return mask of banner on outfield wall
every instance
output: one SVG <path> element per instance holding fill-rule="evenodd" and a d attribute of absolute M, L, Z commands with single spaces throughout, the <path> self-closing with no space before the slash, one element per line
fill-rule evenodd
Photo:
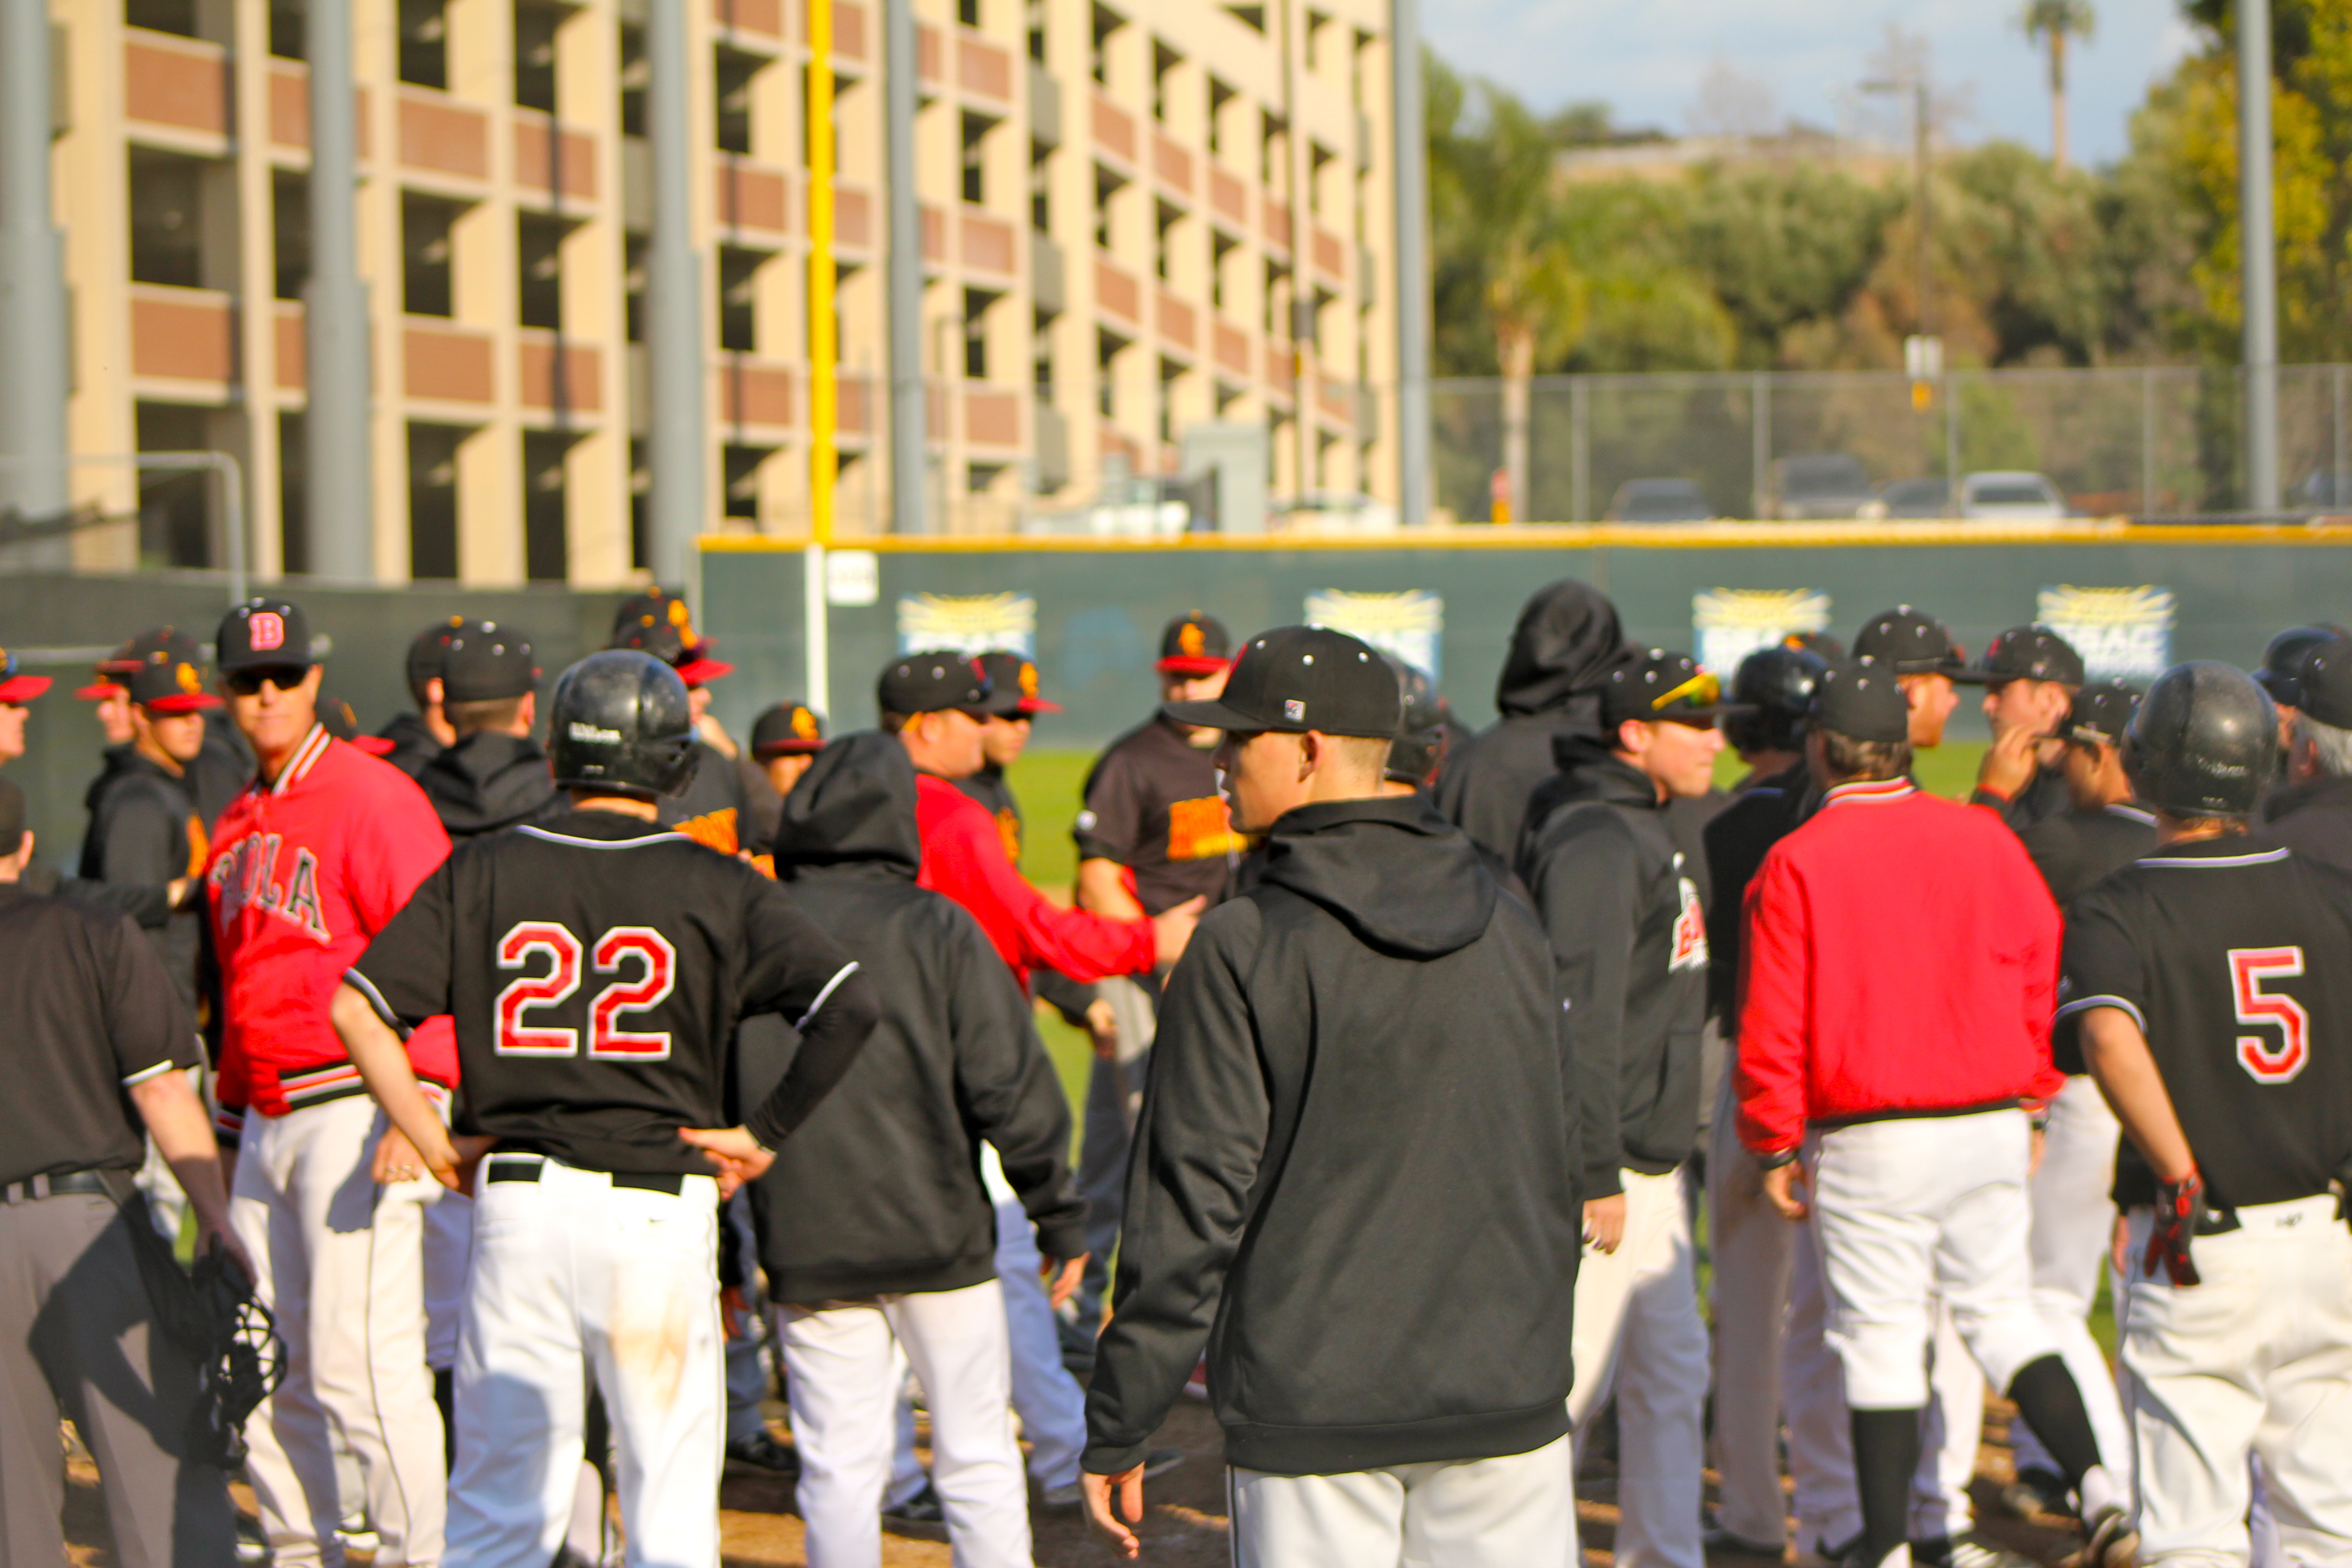
<path fill-rule="evenodd" d="M 1832 608 L 1829 593 L 1816 589 L 1762 590 L 1716 588 L 1696 592 L 1692 604 L 1696 661 L 1704 668 L 1727 679 L 1749 653 L 1779 644 L 1796 634 L 1827 632 Z"/>
<path fill-rule="evenodd" d="M 2170 588 L 2150 585 L 2133 587 L 2081 587 L 2063 585 L 2042 588 L 2038 595 L 2035 619 L 2064 638 L 2083 657 L 2089 678 L 2149 683 L 2172 664 L 2171 647 L 2177 601 Z"/>
<path fill-rule="evenodd" d="M 898 648 L 900 655 L 947 648 L 971 656 L 992 650 L 1008 650 L 1028 659 L 1035 657 L 1037 606 L 1034 595 L 1009 592 L 971 595 L 956 595 L 919 593 L 898 598 L 896 609 Z"/>
<path fill-rule="evenodd" d="M 1360 592 L 1318 588 L 1305 595 L 1304 622 L 1344 632 L 1424 672 L 1434 684 L 1442 679 L 1441 651 L 1444 626 L 1444 600 L 1437 593 L 1423 590 L 1393 592 Z"/>

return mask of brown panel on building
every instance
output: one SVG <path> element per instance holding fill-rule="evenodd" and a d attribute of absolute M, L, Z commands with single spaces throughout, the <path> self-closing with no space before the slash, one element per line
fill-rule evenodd
<path fill-rule="evenodd" d="M 1315 265 L 1319 271 L 1344 285 L 1346 280 L 1345 248 L 1342 240 L 1318 226 L 1313 228 L 1313 246 Z"/>
<path fill-rule="evenodd" d="M 1212 205 L 1219 215 L 1228 218 L 1237 226 L 1247 226 L 1248 216 L 1246 188 L 1239 179 L 1213 165 L 1210 170 L 1210 186 Z"/>
<path fill-rule="evenodd" d="M 1092 100 L 1092 121 L 1093 139 L 1100 149 L 1108 151 L 1129 164 L 1135 163 L 1137 139 L 1134 121 L 1129 115 L 1097 94 Z"/>
<path fill-rule="evenodd" d="M 946 216 L 940 208 L 923 204 L 919 208 L 921 255 L 926 261 L 946 262 L 949 258 Z"/>
<path fill-rule="evenodd" d="M 970 389 L 965 394 L 965 437 L 973 445 L 1016 448 L 1022 445 L 1020 408 L 1021 395 L 1011 391 Z"/>
<path fill-rule="evenodd" d="M 958 82 L 965 92 L 1009 102 L 1013 95 L 1013 68 L 1009 51 L 973 38 L 961 37 L 958 41 Z"/>
<path fill-rule="evenodd" d="M 447 401 L 488 404 L 493 400 L 495 384 L 490 338 L 471 332 L 415 325 L 412 321 L 404 331 L 404 390 L 409 397 Z"/>
<path fill-rule="evenodd" d="M 838 56 L 864 59 L 866 55 L 866 13 L 862 6 L 836 0 L 834 8 L 834 49 Z"/>
<path fill-rule="evenodd" d="M 1243 331 L 1222 321 L 1214 323 L 1213 338 L 1215 357 L 1220 364 L 1243 376 L 1249 375 L 1251 360 L 1248 337 Z"/>
<path fill-rule="evenodd" d="M 308 106 L 307 72 L 291 63 L 275 60 L 271 61 L 268 87 L 269 142 L 279 146 L 304 148 L 308 147 Z"/>
<path fill-rule="evenodd" d="M 1292 390 L 1293 379 L 1292 353 L 1288 346 L 1269 342 L 1265 349 L 1265 379 L 1271 385 L 1287 393 Z"/>
<path fill-rule="evenodd" d="M 1108 424 L 1098 426 L 1098 451 L 1103 458 L 1117 456 L 1124 458 L 1131 468 L 1140 467 L 1140 448 L 1135 441 Z"/>
<path fill-rule="evenodd" d="M 1189 195 L 1192 192 L 1192 161 L 1189 153 L 1156 132 L 1153 136 L 1154 167 L 1160 181 Z"/>
<path fill-rule="evenodd" d="M 783 32 L 783 16 L 782 0 L 713 0 L 713 18 L 719 26 L 746 32 L 781 37 Z"/>
<path fill-rule="evenodd" d="M 795 374 L 788 368 L 746 363 L 737 358 L 719 369 L 721 421 L 728 425 L 752 425 L 769 426 L 791 426 L 795 417 Z"/>
<path fill-rule="evenodd" d="M 870 383 L 862 376 L 840 375 L 836 384 L 836 426 L 839 430 L 863 435 L 870 432 Z"/>
<path fill-rule="evenodd" d="M 719 219 L 722 226 L 753 228 L 779 233 L 788 232 L 790 220 L 789 190 L 783 176 L 775 172 L 746 167 L 728 160 L 714 170 Z"/>
<path fill-rule="evenodd" d="M 1191 352 L 1196 348 L 1195 312 L 1192 307 L 1164 291 L 1156 291 L 1156 323 L 1160 336 Z"/>
<path fill-rule="evenodd" d="M 133 121 L 226 135 L 230 126 L 230 69 L 220 51 L 207 45 L 150 43 L 135 36 L 125 41 L 123 61 L 126 117 Z"/>
<path fill-rule="evenodd" d="M 601 359 L 596 347 L 544 337 L 528 337 L 518 342 L 518 364 L 520 401 L 525 407 L 553 409 L 560 406 L 569 412 L 592 413 L 601 412 Z M 560 384 L 564 395 L 559 405 L 555 393 Z M 562 368 L 560 382 L 557 371 L 559 358 Z"/>
<path fill-rule="evenodd" d="M 1290 208 L 1286 204 L 1268 198 L 1264 203 L 1264 226 L 1266 238 L 1269 245 L 1287 250 L 1292 246 L 1292 223 Z"/>
<path fill-rule="evenodd" d="M 837 185 L 835 194 L 835 238 L 837 246 L 858 248 L 872 248 L 871 198 L 866 191 Z"/>
<path fill-rule="evenodd" d="M 1097 257 L 1096 263 L 1096 289 L 1097 300 L 1103 309 L 1138 324 L 1141 322 L 1140 290 L 1137 280 L 1104 258 Z"/>
<path fill-rule="evenodd" d="M 276 306 L 274 327 L 276 385 L 282 389 L 299 390 L 306 386 L 306 352 L 305 323 L 301 305 L 281 302 Z"/>
<path fill-rule="evenodd" d="M 131 295 L 132 371 L 138 376 L 219 383 L 232 381 L 236 373 L 235 324 L 227 296 L 195 290 L 152 290 L 142 288 Z"/>
<path fill-rule="evenodd" d="M 961 217 L 961 258 L 965 268 L 1009 276 L 1016 272 L 1015 232 L 1011 225 L 968 210 Z"/>
<path fill-rule="evenodd" d="M 560 176 L 562 195 L 591 200 L 595 197 L 594 138 L 586 132 L 558 129 L 548 118 L 522 110 L 515 110 L 515 179 L 520 186 L 555 192 Z"/>
<path fill-rule="evenodd" d="M 1339 382 L 1327 378 L 1318 383 L 1316 402 L 1326 419 L 1344 425 L 1352 425 L 1356 414 L 1355 387 L 1353 384 Z"/>
<path fill-rule="evenodd" d="M 942 58 L 942 42 L 937 28 L 919 22 L 916 31 L 918 77 L 919 80 L 935 82 L 940 80 L 943 73 Z"/>
<path fill-rule="evenodd" d="M 414 89 L 404 90 L 398 107 L 400 162 L 405 166 L 483 180 L 488 176 L 488 120 L 476 110 L 423 96 Z"/>

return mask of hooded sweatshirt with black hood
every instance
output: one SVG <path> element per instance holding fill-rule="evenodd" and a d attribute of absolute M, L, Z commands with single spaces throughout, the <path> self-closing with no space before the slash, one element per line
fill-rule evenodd
<path fill-rule="evenodd" d="M 1559 803 L 1540 823 L 1532 823 L 1519 868 L 1549 937 L 1567 1008 L 1579 1082 L 1584 1194 L 1588 1200 L 1622 1192 L 1621 1168 L 1658 1175 L 1672 1171 L 1692 1153 L 1697 1126 L 1708 961 L 1705 910 L 1653 779 L 1596 742 L 1561 742 Z"/>
<path fill-rule="evenodd" d="M 416 777 L 452 840 L 460 840 L 524 823 L 550 821 L 570 810 L 568 801 L 558 797 L 546 752 L 531 739 L 485 729 L 471 732 L 429 760 Z"/>
<path fill-rule="evenodd" d="M 951 900 L 916 885 L 921 853 L 914 768 L 898 737 L 871 731 L 834 740 L 785 799 L 773 852 L 795 903 L 856 961 L 883 1004 L 881 1019 L 840 1084 L 778 1150 L 773 1165 L 751 1189 L 760 1251 L 774 1300 L 793 1303 L 963 1289 L 996 1278 L 994 1210 L 980 1175 L 981 1143 L 992 1143 L 1049 1259 L 1083 1254 L 1085 1205 L 1070 1169 L 1071 1114 L 1021 989 L 973 917 Z M 758 1103 L 785 1064 L 750 1050 L 741 1063 L 743 1103 Z"/>
<path fill-rule="evenodd" d="M 1100 1339 L 1088 1398 L 1087 1470 L 1115 1475 L 1138 1463 L 1206 1345 L 1209 1391 L 1230 1464 L 1275 1473 L 1321 1474 L 1530 1452 L 1566 1433 L 1573 1289 L 1580 1243 L 1574 1096 L 1567 1033 L 1546 938 L 1531 911 L 1501 890 L 1469 840 L 1417 795 L 1309 804 L 1274 824 L 1259 884 L 1205 915 L 1167 984 L 1129 1173 L 1113 1314 Z"/>
<path fill-rule="evenodd" d="M 1531 792 L 1555 772 L 1553 740 L 1559 735 L 1599 739 L 1602 732 L 1599 689 L 1607 673 L 1626 654 L 1626 641 L 1616 607 L 1599 589 L 1570 578 L 1539 589 L 1522 610 L 1497 686 L 1498 721 L 1445 760 L 1435 788 L 1437 810 L 1493 852 L 1508 859 L 1517 852 Z"/>

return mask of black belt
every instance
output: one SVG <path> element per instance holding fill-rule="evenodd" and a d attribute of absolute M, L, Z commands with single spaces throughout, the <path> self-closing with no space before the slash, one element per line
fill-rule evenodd
<path fill-rule="evenodd" d="M 662 1192 L 674 1197 L 682 1194 L 684 1175 L 674 1173 L 609 1173 L 608 1178 L 613 1187 Z M 519 1182 L 536 1183 L 542 1178 L 544 1160 L 534 1156 L 527 1158 L 492 1158 L 486 1179 L 491 1183 Z"/>
<path fill-rule="evenodd" d="M 79 1194 L 106 1194 L 107 1186 L 96 1172 L 81 1171 L 48 1175 L 37 1175 L 22 1182 L 11 1184 L 0 1190 L 0 1196 L 10 1205 L 53 1196 Z"/>

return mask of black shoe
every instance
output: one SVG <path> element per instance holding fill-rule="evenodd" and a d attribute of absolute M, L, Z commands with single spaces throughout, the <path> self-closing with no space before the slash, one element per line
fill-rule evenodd
<path fill-rule="evenodd" d="M 1957 1538 L 1938 1537 L 1910 1543 L 1914 1568 L 2037 1568 L 2033 1562 L 1972 1531 Z"/>
<path fill-rule="evenodd" d="M 2139 1539 L 2136 1530 L 2132 1529 L 2126 1513 L 2121 1507 L 2110 1506 L 2091 1524 L 2085 1546 L 2074 1561 L 2087 1568 L 2134 1568 Z"/>
<path fill-rule="evenodd" d="M 272 1552 L 258 1521 L 241 1513 L 236 1518 L 236 1558 L 240 1564 L 264 1564 L 271 1560 Z"/>
<path fill-rule="evenodd" d="M 2000 1496 L 2004 1508 L 2020 1519 L 2031 1519 L 2042 1515 L 2072 1516 L 2074 1512 L 2069 1488 L 2062 1476 L 2043 1468 L 2031 1468 L 2020 1470 L 2015 1480 L 2002 1489 Z"/>
<path fill-rule="evenodd" d="M 1784 1547 L 1748 1540 L 1717 1525 L 1707 1528 L 1703 1534 L 1703 1547 L 1707 1552 L 1756 1557 L 1778 1562 L 1784 1556 Z"/>
<path fill-rule="evenodd" d="M 905 1526 L 936 1527 L 944 1523 L 943 1507 L 933 1485 L 927 1479 L 923 1488 L 902 1503 L 882 1509 L 882 1517 L 887 1521 Z"/>
<path fill-rule="evenodd" d="M 748 1437 L 729 1442 L 724 1449 L 728 1464 L 751 1468 L 762 1472 L 797 1478 L 801 1468 L 796 1450 L 778 1443 L 770 1433 L 763 1429 Z"/>

